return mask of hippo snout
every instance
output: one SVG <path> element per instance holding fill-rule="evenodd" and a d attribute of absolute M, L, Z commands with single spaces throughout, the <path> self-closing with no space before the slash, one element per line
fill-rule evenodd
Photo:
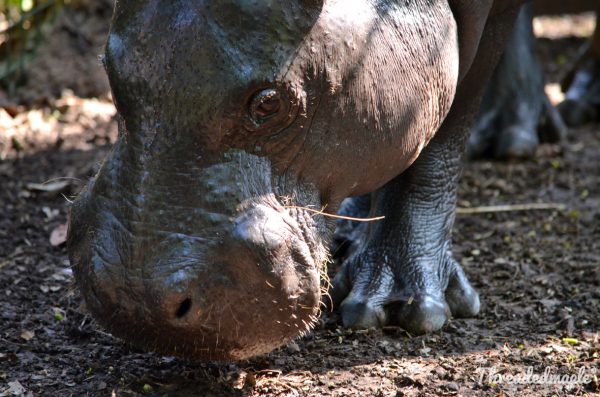
<path fill-rule="evenodd" d="M 178 197 L 166 198 L 162 193 L 159 200 L 147 191 L 143 198 L 118 188 L 124 185 L 111 176 L 115 162 L 109 158 L 95 179 L 73 204 L 69 236 L 69 250 L 77 281 L 91 314 L 113 334 L 139 347 L 177 356 L 224 361 L 244 359 L 269 352 L 308 331 L 318 316 L 320 301 L 320 269 L 324 260 L 324 244 L 319 237 L 317 221 L 299 210 L 286 208 L 271 194 L 260 195 L 229 208 L 226 204 L 235 193 L 235 181 L 228 187 L 223 183 L 204 186 L 194 209 L 187 209 L 195 216 L 183 215 L 175 203 L 180 202 Z M 209 171 L 213 182 L 217 178 L 214 169 L 225 169 L 227 165 L 219 164 Z"/>

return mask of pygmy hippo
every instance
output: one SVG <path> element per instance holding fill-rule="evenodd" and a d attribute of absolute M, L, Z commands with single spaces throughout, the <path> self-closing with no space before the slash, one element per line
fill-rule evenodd
<path fill-rule="evenodd" d="M 520 0 L 311 0 L 117 1 L 116 6 L 103 60 L 120 117 L 119 138 L 98 173 L 73 204 L 69 235 L 69 250 L 77 281 L 91 313 L 113 334 L 141 347 L 169 354 L 211 360 L 239 360 L 268 352 L 309 331 L 319 313 L 329 243 L 334 222 L 322 213 L 335 213 L 344 197 L 371 194 L 371 214 L 386 217 L 370 224 L 361 244 L 333 280 L 331 294 L 346 327 L 361 328 L 396 324 L 415 334 L 439 330 L 450 316 L 467 317 L 478 314 L 480 299 L 451 253 L 451 236 L 461 155 L 486 81 L 493 70 L 517 14 Z"/>
<path fill-rule="evenodd" d="M 567 126 L 579 126 L 589 122 L 600 120 L 600 25 L 596 26 L 596 31 L 591 39 L 587 48 L 576 61 L 571 60 L 572 69 L 563 83 L 567 99 L 558 105 L 558 110 L 551 104 L 544 90 L 545 83 L 544 72 L 534 50 L 534 38 L 532 24 L 534 14 L 578 13 L 585 11 L 593 11 L 600 12 L 600 3 L 596 0 L 576 0 L 568 2 L 561 0 L 537 0 L 522 8 L 507 47 L 493 75 L 484 95 L 481 108 L 468 143 L 468 152 L 471 157 L 521 158 L 533 156 L 540 142 L 557 142 L 566 135 Z"/>

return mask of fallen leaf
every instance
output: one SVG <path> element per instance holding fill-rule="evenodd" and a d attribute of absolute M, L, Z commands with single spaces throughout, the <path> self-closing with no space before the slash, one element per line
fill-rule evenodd
<path fill-rule="evenodd" d="M 297 353 L 301 351 L 301 350 L 297 343 L 293 341 L 289 343 L 287 347 L 288 351 L 289 351 L 292 353 Z"/>
<path fill-rule="evenodd" d="M 42 206 L 42 211 L 46 217 L 47 220 L 49 221 L 53 219 L 60 214 L 60 211 L 56 209 L 52 209 L 49 207 L 44 206 L 43 208 Z"/>
<path fill-rule="evenodd" d="M 552 309 L 559 305 L 562 302 L 556 299 L 541 299 L 539 302 L 547 309 Z"/>
<path fill-rule="evenodd" d="M 250 372 L 246 375 L 245 380 L 244 388 L 245 387 L 247 387 L 253 389 L 255 386 L 256 388 L 256 378 L 254 374 L 255 373 Z"/>
<path fill-rule="evenodd" d="M 553 343 L 549 345 L 552 347 L 553 351 L 560 354 L 561 353 L 567 352 L 569 349 L 561 345 L 554 343 Z"/>
<path fill-rule="evenodd" d="M 68 226 L 66 223 L 60 225 L 53 230 L 52 231 L 50 235 L 50 244 L 53 246 L 59 246 L 65 243 L 67 239 L 67 236 Z"/>
<path fill-rule="evenodd" d="M 35 332 L 33 331 L 27 330 L 23 330 L 20 336 L 23 339 L 27 341 L 28 341 L 35 337 Z"/>
<path fill-rule="evenodd" d="M 19 381 L 14 381 L 12 382 L 8 382 L 9 389 L 10 393 L 14 396 L 19 396 L 24 395 L 26 390 L 25 389 L 21 384 Z"/>
<path fill-rule="evenodd" d="M 61 309 L 55 308 L 54 311 L 54 316 L 53 316 L 56 321 L 60 321 L 64 320 L 64 313 Z"/>

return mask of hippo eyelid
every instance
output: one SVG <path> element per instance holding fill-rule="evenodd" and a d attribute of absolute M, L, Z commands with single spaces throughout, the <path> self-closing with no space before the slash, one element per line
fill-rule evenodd
<path fill-rule="evenodd" d="M 270 87 L 266 86 L 256 91 L 247 98 L 245 112 L 247 120 L 243 123 L 246 130 L 263 134 L 273 134 L 277 133 L 290 125 L 297 116 L 299 107 L 297 101 L 293 101 L 293 96 L 287 89 L 279 87 Z"/>
<path fill-rule="evenodd" d="M 251 117 L 260 122 L 275 116 L 282 108 L 282 98 L 278 90 L 269 87 L 268 89 L 264 89 L 254 94 L 249 103 L 249 111 Z"/>

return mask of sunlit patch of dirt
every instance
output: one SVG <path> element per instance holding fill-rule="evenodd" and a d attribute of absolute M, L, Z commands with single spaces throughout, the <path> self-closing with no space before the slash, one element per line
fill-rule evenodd
<path fill-rule="evenodd" d="M 88 99 L 77 97 L 70 91 L 64 91 L 62 97 L 53 102 L 53 107 L 45 107 L 17 113 L 13 117 L 7 110 L 0 108 L 0 128 L 3 132 L 0 136 L 0 160 L 5 160 L 36 151 L 53 148 L 89 150 L 99 145 L 108 143 L 116 138 L 117 133 L 114 118 L 116 111 L 112 102 L 94 98 Z"/>
<path fill-rule="evenodd" d="M 533 23 L 534 33 L 538 38 L 558 39 L 567 37 L 588 38 L 593 34 L 596 24 L 596 17 L 594 12 L 582 13 L 584 14 L 574 15 L 544 16 L 536 16 Z"/>

